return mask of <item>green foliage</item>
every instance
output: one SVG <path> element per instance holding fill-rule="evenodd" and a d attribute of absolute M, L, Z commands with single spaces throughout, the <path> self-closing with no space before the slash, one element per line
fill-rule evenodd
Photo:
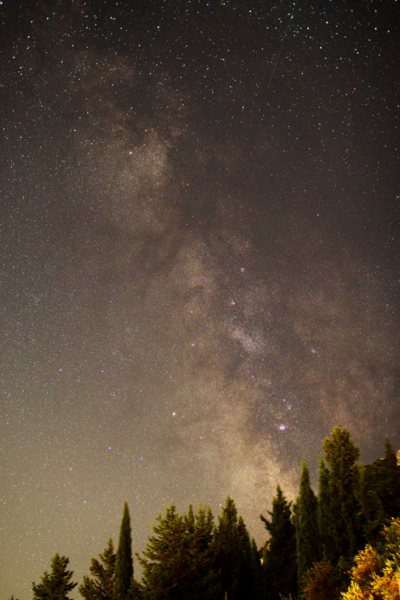
<path fill-rule="evenodd" d="M 286 501 L 279 485 L 277 487 L 277 494 L 272 503 L 272 512 L 268 512 L 272 520 L 269 521 L 261 515 L 261 518 L 270 536 L 263 553 L 263 579 L 265 598 L 268 600 L 279 600 L 280 595 L 296 594 L 297 590 L 296 538 L 295 528 L 291 520 L 291 504 Z"/>
<path fill-rule="evenodd" d="M 50 575 L 46 570 L 42 578 L 41 583 L 37 584 L 33 583 L 32 587 L 34 595 L 34 600 L 70 600 L 67 594 L 76 587 L 77 583 L 72 583 L 71 580 L 73 575 L 73 571 L 68 571 L 67 567 L 69 563 L 69 559 L 64 556 L 61 556 L 57 553 L 52 560 Z"/>
<path fill-rule="evenodd" d="M 191 505 L 187 515 L 180 516 L 176 511 L 175 505 L 171 505 L 166 511 L 165 518 L 160 514 L 157 518 L 157 525 L 152 526 L 155 535 L 149 538 L 146 549 L 138 559 L 143 568 L 143 585 L 146 598 L 153 600 L 201 600 L 205 598 L 212 600 L 220 600 L 222 593 L 218 576 L 214 569 L 215 563 L 213 540 L 214 525 L 212 511 L 208 509 L 199 508 L 197 515 L 194 515 Z"/>
<path fill-rule="evenodd" d="M 87 600 L 112 600 L 113 596 L 113 580 L 116 556 L 113 545 L 112 539 L 110 539 L 107 548 L 104 549 L 103 553 L 99 554 L 100 561 L 95 558 L 91 560 L 90 572 L 94 578 L 90 578 L 84 575 L 83 583 L 79 588 L 79 593 Z"/>
<path fill-rule="evenodd" d="M 132 542 L 129 510 L 127 502 L 125 500 L 122 518 L 120 532 L 118 549 L 116 554 L 113 584 L 113 596 L 114 600 L 126 600 L 129 594 L 129 590 L 132 583 L 133 575 Z"/>
<path fill-rule="evenodd" d="M 359 504 L 356 497 L 358 471 L 355 462 L 359 457 L 360 452 L 353 442 L 346 428 L 333 427 L 331 438 L 324 438 L 323 445 L 326 461 L 330 467 L 329 478 L 329 497 L 326 508 L 328 544 L 325 540 L 325 550 L 329 559 L 336 563 L 340 560 L 343 567 L 350 564 L 352 558 L 362 545 L 361 530 L 359 519 Z"/>
<path fill-rule="evenodd" d="M 295 515 L 296 541 L 297 567 L 299 593 L 301 593 L 307 571 L 311 568 L 312 564 L 321 558 L 321 552 L 318 523 L 318 501 L 311 487 L 309 472 L 304 461 L 302 461 L 301 467 L 300 490 L 298 499 L 296 503 Z"/>
<path fill-rule="evenodd" d="M 133 579 L 129 590 L 129 600 L 145 600 L 145 589 L 143 585 L 135 579 Z"/>

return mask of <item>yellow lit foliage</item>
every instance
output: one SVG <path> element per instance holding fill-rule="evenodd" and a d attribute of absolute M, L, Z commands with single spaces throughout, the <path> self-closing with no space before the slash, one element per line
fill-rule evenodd
<path fill-rule="evenodd" d="M 377 550 L 368 545 L 363 551 L 359 552 L 355 559 L 355 565 L 350 572 L 351 582 L 346 592 L 341 592 L 342 600 L 400 600 L 400 519 L 393 519 L 389 525 L 385 526 L 383 534 L 384 541 Z"/>

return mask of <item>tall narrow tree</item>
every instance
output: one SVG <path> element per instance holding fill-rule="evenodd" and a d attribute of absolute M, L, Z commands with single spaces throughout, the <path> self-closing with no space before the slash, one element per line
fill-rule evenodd
<path fill-rule="evenodd" d="M 274 497 L 272 505 L 272 512 L 268 512 L 272 520 L 265 519 L 261 514 L 261 519 L 270 535 L 270 538 L 263 553 L 263 573 L 264 593 L 266 600 L 279 600 L 281 596 L 295 596 L 297 591 L 296 537 L 294 526 L 291 519 L 291 503 L 287 502 L 279 485 L 277 487 L 277 495 Z"/>
<path fill-rule="evenodd" d="M 238 527 L 237 525 L 240 559 L 240 566 L 238 574 L 238 584 L 235 596 L 237 600 L 257 600 L 257 585 L 258 581 L 257 576 L 258 574 L 255 569 L 256 565 L 254 561 L 252 542 L 242 517 L 240 516 L 238 520 Z M 260 563 L 258 556 L 258 565 Z"/>
<path fill-rule="evenodd" d="M 330 467 L 329 478 L 329 509 L 328 518 L 330 542 L 328 551 L 328 557 L 335 562 L 340 561 L 345 569 L 362 544 L 359 517 L 359 504 L 356 497 L 356 490 L 358 471 L 355 463 L 360 454 L 359 449 L 354 444 L 347 429 L 345 428 L 334 427 L 330 437 L 324 438 L 323 445 L 326 461 Z"/>
<path fill-rule="evenodd" d="M 68 571 L 67 567 L 69 563 L 69 559 L 64 556 L 61 556 L 57 553 L 52 560 L 50 575 L 46 570 L 42 578 L 41 583 L 37 584 L 33 583 L 32 587 L 34 595 L 34 600 L 70 600 L 68 593 L 76 587 L 77 583 L 72 583 L 71 580 L 73 575 L 73 571 Z"/>
<path fill-rule="evenodd" d="M 118 548 L 116 556 L 113 584 L 113 594 L 114 600 L 127 600 L 133 577 L 132 541 L 129 509 L 126 500 L 124 503 L 123 515 L 121 524 Z"/>
<path fill-rule="evenodd" d="M 320 541 L 318 523 L 318 502 L 310 484 L 310 477 L 306 464 L 303 460 L 301 466 L 300 490 L 298 499 L 296 503 L 296 517 L 295 521 L 296 533 L 296 548 L 299 596 L 302 591 L 306 574 L 314 562 L 318 561 L 321 557 Z"/>

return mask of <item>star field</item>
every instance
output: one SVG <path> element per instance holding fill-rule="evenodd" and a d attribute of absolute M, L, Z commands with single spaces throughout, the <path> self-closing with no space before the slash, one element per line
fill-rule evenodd
<path fill-rule="evenodd" d="M 348 427 L 365 463 L 382 456 L 385 436 L 400 449 L 399 413 L 399 63 L 397 50 L 399 7 L 396 1 L 329 2 L 209 1 L 102 2 L 57 0 L 38 3 L 0 3 L 2 145 L 1 150 L 1 412 L 2 548 L 0 552 L 0 597 L 27 600 L 56 551 L 70 558 L 75 582 L 88 572 L 91 558 L 103 550 L 111 536 L 116 544 L 124 499 L 130 504 L 134 550 L 141 551 L 158 512 L 173 501 L 184 511 L 189 502 L 209 504 L 216 516 L 229 492 L 259 545 L 266 539 L 259 514 L 269 509 L 278 482 L 289 499 L 297 493 L 300 461 L 305 458 L 315 481 L 322 439 L 336 425 Z"/>

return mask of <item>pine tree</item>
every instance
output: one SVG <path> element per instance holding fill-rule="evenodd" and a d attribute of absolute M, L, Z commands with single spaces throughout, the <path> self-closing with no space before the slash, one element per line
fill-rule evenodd
<path fill-rule="evenodd" d="M 69 559 L 64 556 L 61 556 L 57 553 L 52 560 L 50 575 L 46 570 L 42 578 L 41 583 L 37 584 L 33 583 L 34 600 L 70 600 L 67 594 L 77 586 L 77 583 L 72 583 L 71 580 L 73 575 L 73 571 L 67 571 L 67 567 L 69 563 Z"/>
<path fill-rule="evenodd" d="M 251 541 L 251 559 L 252 569 L 255 591 L 255 598 L 259 600 L 262 596 L 262 568 L 259 551 L 258 551 L 256 543 L 253 538 Z"/>
<path fill-rule="evenodd" d="M 93 575 L 94 579 L 84 576 L 83 583 L 79 588 L 79 593 L 87 600 L 113 600 L 113 580 L 116 556 L 113 545 L 112 539 L 110 539 L 107 548 L 99 555 L 100 561 L 95 558 L 91 559 L 90 573 Z"/>
<path fill-rule="evenodd" d="M 200 507 L 198 512 L 195 516 L 190 505 L 188 514 L 182 516 L 177 513 L 175 506 L 171 505 L 166 511 L 165 518 L 160 514 L 157 518 L 157 525 L 153 526 L 154 535 L 149 537 L 146 549 L 138 559 L 143 568 L 143 585 L 145 597 L 154 600 L 201 600 L 205 598 L 212 600 L 220 600 L 222 594 L 218 576 L 214 569 L 215 564 L 214 553 L 212 545 L 214 528 L 213 516 L 210 509 L 205 510 Z"/>
<path fill-rule="evenodd" d="M 310 484 L 310 477 L 306 464 L 303 460 L 301 466 L 300 491 L 296 506 L 296 517 L 295 521 L 296 533 L 296 545 L 297 565 L 299 596 L 303 587 L 306 574 L 314 562 L 318 561 L 321 557 L 318 523 L 318 502 Z"/>
<path fill-rule="evenodd" d="M 131 535 L 131 530 L 129 510 L 126 500 L 124 503 L 123 515 L 121 524 L 118 549 L 116 554 L 114 574 L 113 585 L 113 596 L 114 600 L 127 600 L 129 595 L 129 591 L 133 578 L 132 540 Z"/>
<path fill-rule="evenodd" d="M 251 540 L 241 515 L 238 520 L 237 528 L 238 536 L 240 559 L 240 565 L 238 575 L 238 584 L 235 596 L 234 597 L 238 600 L 257 600 L 257 585 L 258 581 L 256 567 L 256 563 L 254 563 L 253 547 L 252 545 L 255 540 Z M 260 565 L 258 554 L 256 549 L 258 565 Z"/>
<path fill-rule="evenodd" d="M 354 462 L 359 458 L 360 452 L 354 444 L 346 428 L 333 427 L 331 438 L 324 438 L 323 445 L 326 461 L 330 467 L 329 478 L 329 504 L 328 521 L 330 542 L 326 550 L 328 557 L 335 562 L 340 560 L 343 568 L 347 567 L 362 544 L 359 517 L 359 505 L 356 498 L 357 468 Z"/>
<path fill-rule="evenodd" d="M 214 540 L 216 555 L 216 565 L 221 574 L 220 576 L 223 590 L 228 596 L 230 600 L 236 600 L 236 592 L 238 585 L 238 579 L 241 567 L 241 551 L 239 539 L 237 511 L 234 501 L 228 495 L 219 520 L 219 524 L 215 532 Z"/>
<path fill-rule="evenodd" d="M 272 512 L 268 512 L 272 520 L 268 520 L 261 515 L 261 518 L 270 536 L 263 553 L 263 574 L 264 592 L 266 600 L 279 600 L 281 595 L 285 596 L 296 595 L 297 589 L 296 539 L 295 528 L 291 520 L 291 503 L 288 503 L 284 497 L 280 487 L 278 484 L 276 497 L 274 497 L 272 505 Z"/>

